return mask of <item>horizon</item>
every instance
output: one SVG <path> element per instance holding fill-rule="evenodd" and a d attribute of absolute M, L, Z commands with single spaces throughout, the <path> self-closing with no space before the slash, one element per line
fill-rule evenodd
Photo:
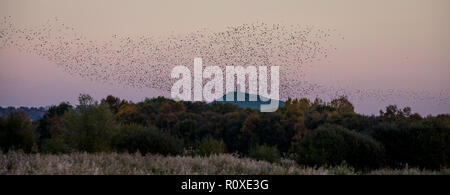
<path fill-rule="evenodd" d="M 133 101 L 126 99 L 121 99 L 121 100 L 130 102 L 136 104 L 142 102 L 146 100 L 150 100 L 162 97 L 163 98 L 175 101 L 186 102 L 201 102 L 207 104 L 217 103 L 221 103 L 225 104 L 227 103 L 235 105 L 240 108 L 244 109 L 249 108 L 259 110 L 253 107 L 255 105 L 245 105 L 245 103 L 250 102 L 258 103 L 263 102 L 268 102 L 259 100 L 260 95 L 254 94 L 258 97 L 257 101 L 247 101 L 249 93 L 244 93 L 245 97 L 245 101 L 237 101 L 237 95 L 233 101 L 226 101 L 228 100 L 220 101 L 216 101 L 216 100 L 208 102 L 206 101 L 194 101 L 176 100 L 172 98 L 168 97 L 161 96 L 151 97 L 145 97 L 144 99 L 137 101 Z M 64 103 L 67 103 L 72 106 L 76 107 L 80 105 L 77 99 L 75 103 L 64 101 L 60 102 L 56 104 L 36 106 L 4 106 L 0 105 L 0 108 L 6 109 L 11 108 L 18 109 L 25 108 L 34 109 L 32 108 L 39 109 L 43 108 L 46 110 L 54 106 L 57 106 Z M 397 106 L 398 109 L 402 110 L 405 108 L 412 108 L 408 106 L 402 107 L 398 107 L 400 106 L 394 104 L 390 104 L 385 107 L 381 108 L 375 113 L 362 113 L 355 110 L 355 113 L 360 115 L 367 116 L 374 116 L 379 117 L 381 111 L 385 112 L 388 106 Z M 411 110 L 411 114 L 418 114 L 423 117 L 433 117 L 441 115 L 450 115 L 450 113 L 446 113 L 428 114 L 425 115 Z M 283 101 L 279 99 L 279 108 L 284 107 L 287 100 Z M 108 95 L 104 97 L 99 99 L 94 99 L 98 104 L 102 100 L 111 95 Z M 293 100 L 299 100 L 304 98 L 287 98 Z M 329 105 L 331 101 L 323 101 L 324 104 Z M 310 99 L 306 98 L 312 103 L 316 99 Z M 228 94 L 225 94 L 221 97 L 223 98 Z M 235 91 L 230 93 L 240 93 Z M 239 103 L 240 102 L 244 103 L 244 105 Z M 82 93 L 78 94 L 82 96 Z M 346 98 L 348 97 L 342 96 L 340 96 Z M 270 97 L 268 101 L 271 101 Z M 319 100 L 324 100 L 322 99 L 319 98 Z M 88 95 L 90 94 L 85 94 Z M 115 97 L 117 96 L 112 96 Z"/>

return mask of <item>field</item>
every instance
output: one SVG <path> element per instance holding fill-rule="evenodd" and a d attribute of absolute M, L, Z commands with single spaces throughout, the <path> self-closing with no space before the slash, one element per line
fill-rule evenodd
<path fill-rule="evenodd" d="M 413 168 L 394 169 L 380 169 L 366 173 L 356 172 L 353 169 L 346 166 L 341 166 L 328 168 L 322 167 L 301 167 L 291 160 L 284 159 L 279 163 L 270 163 L 263 161 L 258 161 L 247 158 L 240 158 L 234 155 L 228 154 L 213 155 L 209 157 L 191 156 L 174 156 L 148 155 L 121 153 L 98 153 L 94 154 L 82 153 L 76 153 L 65 155 L 39 154 L 27 154 L 20 152 L 11 152 L 4 154 L 0 154 L 0 175 L 11 174 L 75 174 L 99 175 L 108 174 L 129 174 L 133 175 L 152 174 L 221 174 L 225 175 L 232 174 L 256 175 L 263 174 L 271 174 L 282 175 L 291 174 L 314 175 L 328 175 L 343 174 L 347 175 L 364 174 L 373 174 L 377 175 L 392 174 L 398 175 L 399 174 L 443 174 L 450 175 L 450 170 L 446 169 L 439 171 L 435 171 L 421 170 Z"/>

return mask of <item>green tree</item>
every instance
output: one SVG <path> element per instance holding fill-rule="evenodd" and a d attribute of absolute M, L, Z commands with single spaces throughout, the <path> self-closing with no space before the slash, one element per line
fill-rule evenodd
<path fill-rule="evenodd" d="M 39 125 L 38 126 L 37 131 L 39 134 L 39 141 L 42 142 L 42 141 L 50 138 L 55 135 L 59 134 L 64 122 L 63 121 L 63 115 L 68 111 L 73 109 L 73 108 L 69 103 L 63 102 L 56 106 L 51 106 L 44 115 L 39 121 Z"/>
<path fill-rule="evenodd" d="M 226 146 L 223 140 L 218 140 L 211 138 L 213 137 L 208 136 L 208 137 L 202 139 L 202 140 L 198 145 L 198 154 L 202 156 L 208 156 L 214 154 L 218 154 L 225 153 L 226 149 Z"/>
<path fill-rule="evenodd" d="M 297 163 L 310 166 L 325 166 L 323 165 L 334 166 L 339 165 L 345 162 L 349 165 L 361 170 L 365 170 L 378 168 L 384 165 L 385 159 L 384 147 L 368 136 L 357 133 L 336 125 L 323 125 L 307 134 L 304 139 L 302 139 L 297 150 Z"/>
<path fill-rule="evenodd" d="M 107 104 L 99 104 L 88 95 L 80 95 L 80 104 L 77 108 L 77 111 L 71 110 L 64 115 L 64 119 L 65 123 L 63 133 L 64 141 L 72 148 L 79 151 L 93 152 L 110 151 L 111 138 L 115 135 L 117 128 L 113 115 Z"/>
<path fill-rule="evenodd" d="M 127 152 L 133 153 L 138 151 L 143 154 L 152 153 L 152 154 L 173 155 L 181 154 L 183 151 L 183 144 L 181 140 L 171 136 L 168 134 L 160 131 L 155 127 L 152 126 L 148 127 L 144 127 L 140 125 L 134 124 L 129 125 L 125 125 L 121 127 L 119 132 L 113 139 L 113 146 L 116 151 L 122 152 L 126 151 Z"/>
<path fill-rule="evenodd" d="M 101 100 L 102 105 L 103 104 L 107 104 L 111 110 L 114 114 L 118 112 L 120 107 L 124 104 L 129 102 L 127 102 L 125 101 L 120 99 L 120 98 L 112 96 L 113 95 L 108 95 L 107 97 Z"/>
<path fill-rule="evenodd" d="M 445 122 L 436 118 L 428 118 L 424 120 L 414 121 L 405 120 L 394 122 L 382 122 L 375 127 L 372 136 L 385 146 L 390 165 L 396 167 L 401 167 L 407 164 L 410 166 L 431 169 L 438 169 L 450 166 L 450 126 L 445 124 Z"/>
<path fill-rule="evenodd" d="M 0 147 L 5 153 L 11 149 L 21 149 L 26 152 L 31 152 L 36 145 L 36 141 L 37 135 L 36 137 L 35 127 L 33 126 L 31 121 L 25 113 L 21 111 L 17 111 L 9 114 L 5 120 L 3 119 L 0 120 Z"/>
<path fill-rule="evenodd" d="M 336 110 L 338 112 L 342 114 L 354 114 L 354 107 L 351 102 L 346 98 L 348 97 L 343 96 L 341 98 L 335 99 L 330 102 L 330 106 Z"/>
<path fill-rule="evenodd" d="M 249 157 L 259 160 L 262 160 L 274 163 L 280 162 L 280 155 L 278 150 L 276 146 L 269 146 L 265 144 L 263 145 L 258 145 L 252 146 L 249 152 Z"/>

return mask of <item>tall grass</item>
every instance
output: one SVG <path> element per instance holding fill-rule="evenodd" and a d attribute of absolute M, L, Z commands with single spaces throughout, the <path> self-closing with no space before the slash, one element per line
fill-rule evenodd
<path fill-rule="evenodd" d="M 148 155 L 121 153 L 98 153 L 94 154 L 82 153 L 63 154 L 59 155 L 45 154 L 26 154 L 22 152 L 9 152 L 5 154 L 0 154 L 0 174 L 90 174 L 178 174 L 252 174 L 275 174 L 279 175 L 292 174 L 320 175 L 337 174 L 362 174 L 346 166 L 339 166 L 330 168 L 318 167 L 302 167 L 297 165 L 293 160 L 283 159 L 278 163 L 271 163 L 264 161 L 259 161 L 247 158 L 240 158 L 231 154 L 226 154 L 212 155 L 208 157 L 194 156 L 174 156 Z M 385 169 L 376 170 L 366 174 L 450 174 L 450 169 L 444 169 L 440 171 L 430 171 L 406 168 L 397 170 Z"/>

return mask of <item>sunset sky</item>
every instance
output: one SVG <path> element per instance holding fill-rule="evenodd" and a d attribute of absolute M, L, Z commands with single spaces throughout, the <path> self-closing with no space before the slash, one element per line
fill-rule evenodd
<path fill-rule="evenodd" d="M 394 97 L 385 101 L 374 98 L 363 100 L 354 99 L 356 111 L 369 114 L 376 113 L 390 103 L 412 107 L 413 111 L 423 114 L 450 113 L 450 0 L 379 0 L 375 1 L 349 0 L 336 1 L 272 0 L 228 0 L 224 1 L 212 0 L 186 0 L 182 1 L 168 0 L 147 1 L 89 0 L 58 1 L 54 0 L 0 0 L 0 17 L 10 17 L 14 24 L 25 28 L 42 24 L 50 19 L 57 18 L 93 40 L 107 40 L 114 34 L 125 36 L 138 36 L 142 35 L 163 36 L 167 34 L 185 34 L 204 28 L 219 32 L 229 26 L 258 22 L 287 25 L 305 25 L 334 30 L 339 39 L 334 42 L 336 48 L 327 59 L 313 62 L 305 68 L 305 80 L 335 89 L 339 88 L 380 90 L 382 94 L 390 90 L 399 90 L 419 94 L 417 98 Z M 139 89 L 126 86 L 106 84 L 90 81 L 66 72 L 54 63 L 39 56 L 19 51 L 12 47 L 0 49 L 0 106 L 44 106 L 69 101 L 75 104 L 78 93 L 88 93 L 99 99 L 111 94 L 135 101 L 163 94 L 156 89 L 143 88 Z M 0 25 L 0 29 L 8 27 Z"/>

